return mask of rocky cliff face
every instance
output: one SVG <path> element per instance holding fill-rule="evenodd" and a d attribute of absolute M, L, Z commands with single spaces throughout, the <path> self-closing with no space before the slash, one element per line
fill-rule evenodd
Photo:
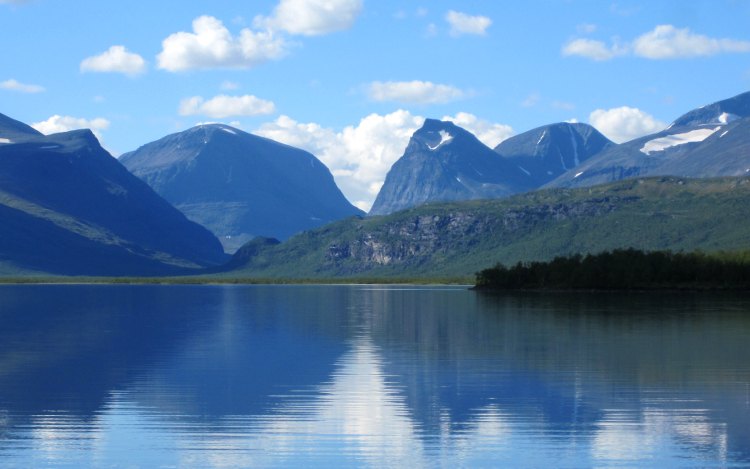
<path fill-rule="evenodd" d="M 356 265 L 356 270 L 365 271 L 376 266 L 386 266 L 403 264 L 418 265 L 425 260 L 471 247 L 484 241 L 482 237 L 492 236 L 496 238 L 513 237 L 532 226 L 550 221 L 559 222 L 582 217 L 597 217 L 611 212 L 633 197 L 603 197 L 572 203 L 561 203 L 509 209 L 500 213 L 489 213 L 475 210 L 471 208 L 450 210 L 441 214 L 421 214 L 407 215 L 378 226 L 375 230 L 359 229 L 355 239 L 331 243 L 326 250 L 325 261 L 333 266 Z"/>

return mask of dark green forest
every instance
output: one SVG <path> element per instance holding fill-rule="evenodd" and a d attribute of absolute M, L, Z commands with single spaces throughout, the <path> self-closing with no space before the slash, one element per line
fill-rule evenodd
<path fill-rule="evenodd" d="M 544 289 L 555 290 L 580 290 L 699 289 L 728 289 L 739 290 L 750 289 L 750 251 L 736 252 L 703 253 L 699 251 L 686 253 L 665 251 L 646 252 L 634 249 L 622 249 L 586 255 L 559 256 L 548 262 L 520 262 L 510 267 L 500 264 L 476 273 L 476 288 L 491 290 Z"/>

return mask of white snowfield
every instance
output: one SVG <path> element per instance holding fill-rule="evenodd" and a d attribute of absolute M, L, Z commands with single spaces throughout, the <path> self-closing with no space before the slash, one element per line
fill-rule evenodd
<path fill-rule="evenodd" d="M 9 144 L 13 142 L 9 139 L 5 138 L 0 138 L 0 144 Z"/>
<path fill-rule="evenodd" d="M 649 155 L 652 153 L 662 151 L 668 148 L 689 143 L 697 143 L 703 141 L 722 128 L 719 126 L 712 129 L 698 129 L 683 133 L 670 135 L 654 139 L 647 142 L 640 150 L 644 154 Z"/>
<path fill-rule="evenodd" d="M 427 143 L 428 148 L 432 151 L 436 150 L 443 145 L 449 143 L 453 138 L 453 136 L 448 132 L 444 130 L 440 130 L 439 133 L 441 137 L 441 141 L 434 147 L 433 147 L 428 144 Z"/>
<path fill-rule="evenodd" d="M 237 135 L 237 133 L 233 130 L 229 128 L 225 127 L 222 127 L 221 130 L 223 130 L 225 132 L 235 135 Z"/>

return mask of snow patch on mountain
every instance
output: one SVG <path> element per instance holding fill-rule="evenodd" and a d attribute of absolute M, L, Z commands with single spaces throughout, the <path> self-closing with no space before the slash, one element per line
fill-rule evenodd
<path fill-rule="evenodd" d="M 0 138 L 0 144 L 8 144 L 13 143 L 10 139 L 4 138 Z"/>
<path fill-rule="evenodd" d="M 441 137 L 441 141 L 435 146 L 434 147 L 427 144 L 428 148 L 432 151 L 434 151 L 445 144 L 449 143 L 453 138 L 453 136 L 448 132 L 444 130 L 440 130 L 439 133 Z"/>
<path fill-rule="evenodd" d="M 720 127 L 716 127 L 712 129 L 698 129 L 683 133 L 670 135 L 654 139 L 647 142 L 644 145 L 640 150 L 644 154 L 649 155 L 655 152 L 663 151 L 668 148 L 689 143 L 697 143 L 705 140 L 716 132 L 722 128 Z"/>
<path fill-rule="evenodd" d="M 547 130 L 545 129 L 536 144 L 538 146 L 542 141 L 546 135 L 547 134 Z"/>

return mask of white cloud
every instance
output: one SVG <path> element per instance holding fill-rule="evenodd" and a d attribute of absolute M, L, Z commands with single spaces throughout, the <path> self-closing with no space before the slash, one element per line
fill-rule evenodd
<path fill-rule="evenodd" d="M 450 34 L 455 37 L 466 34 L 477 35 L 485 35 L 488 27 L 492 24 L 492 20 L 485 16 L 474 16 L 464 13 L 451 10 L 445 15 L 445 20 L 450 24 Z"/>
<path fill-rule="evenodd" d="M 668 125 L 663 122 L 659 121 L 649 114 L 636 108 L 624 106 L 607 110 L 601 109 L 594 110 L 589 117 L 589 123 L 614 142 L 620 143 L 663 130 Z"/>
<path fill-rule="evenodd" d="M 750 52 L 750 41 L 745 41 L 729 39 L 717 39 L 693 33 L 687 28 L 680 29 L 670 25 L 659 25 L 654 30 L 640 36 L 633 43 L 633 51 L 635 55 L 651 59 L 661 59 L 684 58 L 715 55 L 721 53 L 745 53 Z"/>
<path fill-rule="evenodd" d="M 0 89 L 3 89 L 12 91 L 16 91 L 24 93 L 40 93 L 45 91 L 45 88 L 39 85 L 21 83 L 14 79 L 9 79 L 0 83 Z"/>
<path fill-rule="evenodd" d="M 101 131 L 106 130 L 110 125 L 110 121 L 101 117 L 90 119 L 80 118 L 69 116 L 54 115 L 44 121 L 37 122 L 30 124 L 33 128 L 46 135 L 80 129 L 90 129 L 101 141 Z"/>
<path fill-rule="evenodd" d="M 287 116 L 281 116 L 274 121 L 261 126 L 255 133 L 311 152 L 321 159 L 330 169 L 342 191 L 352 203 L 364 210 L 369 210 L 389 170 L 395 161 L 402 156 L 412 134 L 423 125 L 425 118 L 403 110 L 398 110 L 386 115 L 372 114 L 365 117 L 356 125 L 348 126 L 339 131 L 313 123 L 300 123 Z M 484 143 L 493 146 L 513 133 L 510 127 L 484 121 L 468 113 L 459 113 L 454 116 L 445 116 L 443 120 L 450 120 L 476 134 Z"/>
<path fill-rule="evenodd" d="M 445 121 L 450 121 L 474 134 L 480 141 L 489 147 L 493 148 L 514 134 L 512 127 L 504 124 L 493 123 L 479 118 L 472 114 L 464 112 L 460 112 L 453 116 L 445 116 L 441 119 Z"/>
<path fill-rule="evenodd" d="M 384 115 L 372 114 L 364 118 L 355 126 L 348 126 L 339 132 L 313 123 L 299 123 L 286 116 L 281 116 L 273 122 L 265 124 L 256 131 L 257 134 L 307 150 L 319 157 L 331 170 L 341 190 L 353 204 L 364 210 L 369 210 L 391 166 L 403 153 L 411 136 L 424 122 L 424 117 L 416 116 L 403 109 Z"/>
<path fill-rule="evenodd" d="M 114 45 L 101 54 L 84 59 L 80 65 L 81 72 L 107 72 L 122 73 L 133 77 L 146 71 L 146 61 L 139 55 L 128 51 L 124 46 L 118 45 Z"/>
<path fill-rule="evenodd" d="M 579 56 L 597 61 L 604 61 L 609 60 L 617 56 L 627 54 L 627 48 L 616 44 L 608 47 L 604 42 L 590 39 L 583 38 L 572 40 L 563 46 L 562 51 L 562 56 Z"/>
<path fill-rule="evenodd" d="M 370 83 L 367 87 L 367 94 L 371 100 L 380 102 L 387 101 L 392 101 L 404 103 L 423 104 L 438 104 L 451 102 L 464 98 L 468 93 L 460 89 L 450 85 L 438 84 L 426 81 L 419 81 L 418 80 L 405 82 L 382 82 L 378 81 Z"/>
<path fill-rule="evenodd" d="M 270 30 L 280 30 L 297 35 L 314 36 L 327 34 L 333 32 L 349 29 L 361 12 L 363 5 L 363 0 L 281 0 L 270 17 L 259 16 L 255 18 L 254 25 L 258 28 L 266 28 Z"/>
<path fill-rule="evenodd" d="M 609 60 L 619 56 L 631 55 L 655 60 L 702 57 L 716 55 L 722 53 L 750 53 L 750 41 L 730 39 L 718 39 L 694 33 L 687 28 L 677 28 L 672 25 L 659 25 L 653 30 L 638 37 L 633 41 L 624 43 L 614 40 L 611 46 L 602 41 L 584 38 L 574 39 L 565 44 L 562 49 L 562 56 L 579 56 L 598 61 Z"/>
<path fill-rule="evenodd" d="M 162 41 L 162 51 L 157 57 L 159 68 L 174 72 L 196 69 L 227 68 L 249 68 L 271 60 L 279 59 L 286 54 L 287 45 L 283 38 L 279 38 L 271 30 L 255 32 L 247 28 L 241 30 L 239 36 L 234 37 L 221 21 L 212 16 L 200 16 L 193 21 L 193 32 L 176 32 Z"/>
<path fill-rule="evenodd" d="M 180 115 L 186 116 L 193 115 L 204 115 L 213 118 L 222 118 L 238 116 L 252 116 L 273 114 L 275 111 L 275 105 L 273 102 L 261 99 L 251 95 L 236 96 L 220 95 L 208 100 L 198 96 L 183 99 L 180 104 L 179 111 Z"/>

